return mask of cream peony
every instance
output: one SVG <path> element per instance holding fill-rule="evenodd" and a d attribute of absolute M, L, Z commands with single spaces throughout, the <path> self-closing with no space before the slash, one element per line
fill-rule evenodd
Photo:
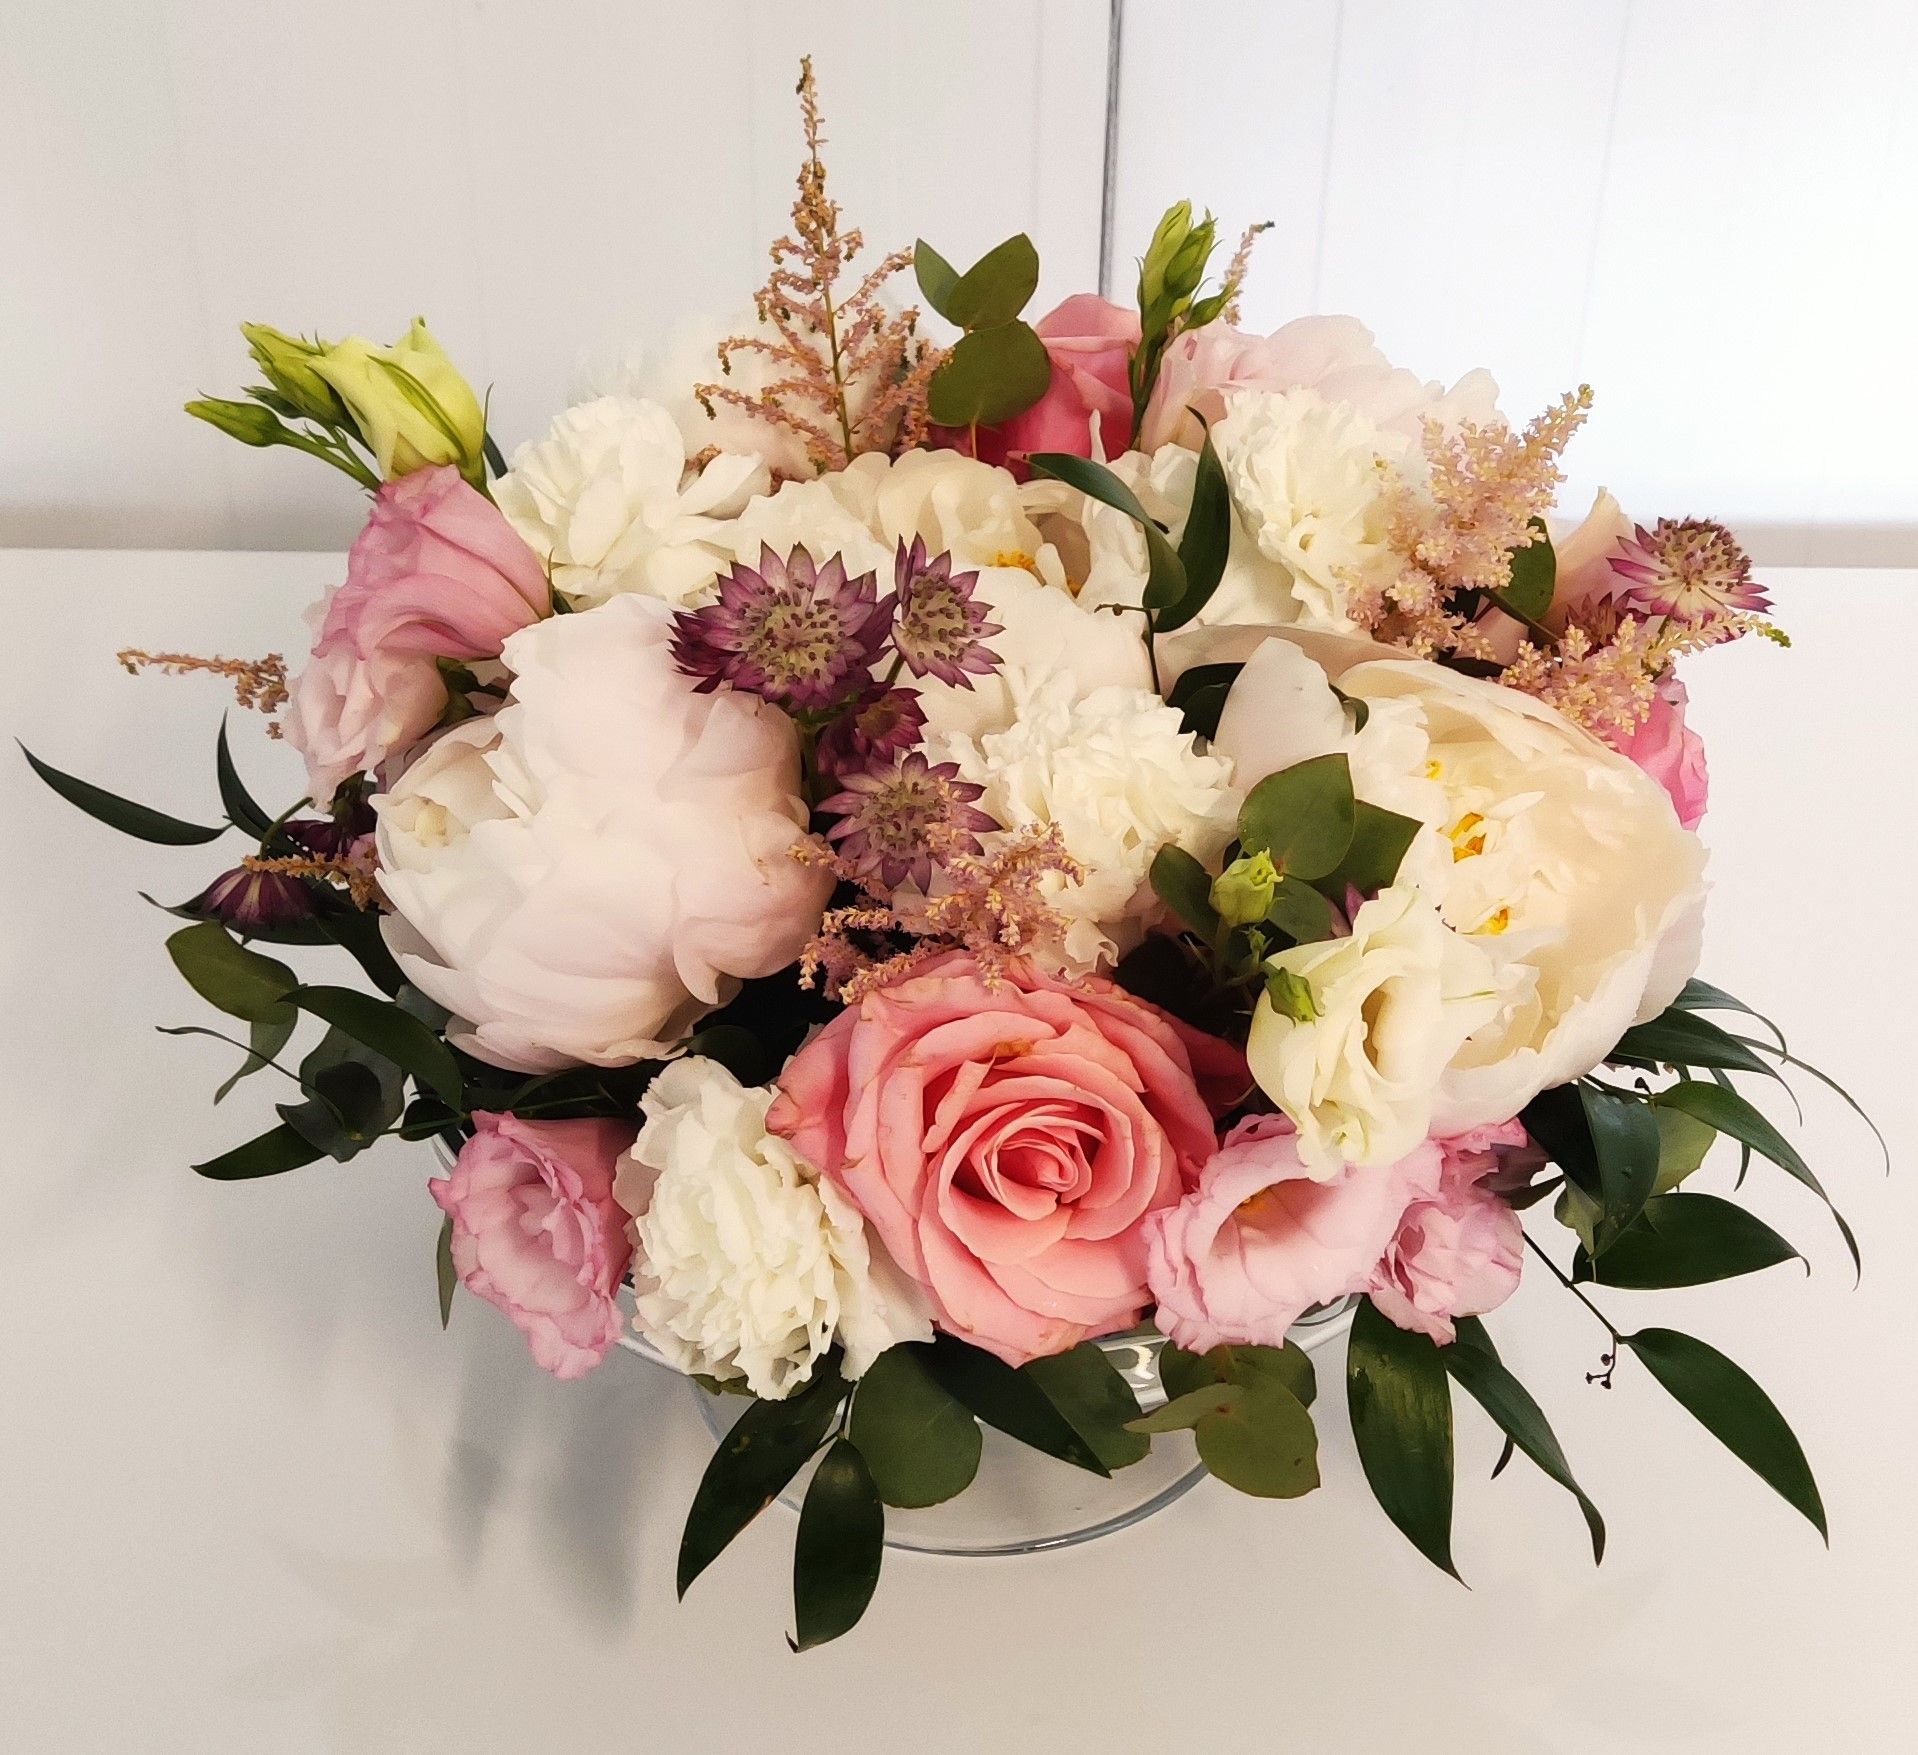
<path fill-rule="evenodd" d="M 1257 644 L 1226 703 L 1214 747 L 1234 760 L 1236 785 L 1247 789 L 1264 775 L 1337 747 L 1348 751 L 1359 796 L 1423 822 L 1398 877 L 1428 897 L 1447 926 L 1489 957 L 1499 1004 L 1449 1058 L 1433 1098 L 1432 1131 L 1449 1135 L 1507 1119 L 1541 1090 L 1577 1078 L 1598 1064 L 1628 1026 L 1662 1011 L 1696 967 L 1704 897 L 1702 843 L 1682 827 L 1663 789 L 1631 763 L 1529 696 L 1353 639 L 1285 633 Z M 1223 630 L 1185 655 L 1194 663 L 1237 655 L 1236 642 Z M 1354 734 L 1332 686 L 1368 707 L 1367 728 Z"/>
<path fill-rule="evenodd" d="M 844 1347 L 843 1375 L 856 1380 L 884 1349 L 899 1342 L 932 1338 L 923 1297 L 895 1270 L 846 1198 L 801 1160 L 787 1141 L 766 1131 L 766 1114 L 776 1094 L 771 1088 L 746 1088 L 719 1063 L 694 1056 L 663 1069 L 642 1098 L 643 1127 L 615 1173 L 614 1197 L 633 1217 L 636 1329 L 680 1370 L 745 1383 L 756 1397 L 780 1400 L 808 1378 L 816 1362 L 836 1340 Z"/>
<path fill-rule="evenodd" d="M 688 479 L 685 444 L 669 413 L 658 404 L 613 394 L 564 410 L 542 439 L 519 447 L 511 471 L 495 484 L 494 499 L 522 538 L 547 563 L 554 586 L 576 604 L 594 604 L 617 592 L 636 591 L 682 605 L 708 585 L 727 557 L 725 524 L 771 484 L 765 465 L 758 457 L 720 453 Z"/>
<path fill-rule="evenodd" d="M 1016 723 L 975 738 L 961 733 L 929 733 L 925 744 L 932 760 L 957 762 L 963 777 L 985 787 L 979 804 L 1009 832 L 1032 825 L 1057 824 L 1067 850 L 1087 868 L 1082 882 L 1051 878 L 1053 908 L 1067 922 L 1063 961 L 1052 972 L 1082 976 L 1110 963 L 1136 943 L 1148 919 L 1159 911 L 1147 875 L 1159 850 L 1174 843 L 1209 861 L 1231 836 L 1236 801 L 1228 762 L 1199 751 L 1176 711 L 1150 690 L 1105 686 L 1080 696 L 1071 677 L 1060 673 L 1027 693 Z M 987 849 L 1006 835 L 987 835 Z"/>
<path fill-rule="evenodd" d="M 411 982 L 455 1014 L 450 1039 L 489 1063 L 533 1072 L 579 1063 L 619 1066 L 669 1051 L 703 1013 L 727 999 L 740 979 L 768 975 L 792 962 L 817 923 L 832 880 L 791 857 L 807 821 L 792 723 L 773 709 L 733 691 L 699 695 L 670 658 L 671 609 L 650 599 L 626 594 L 590 611 L 555 617 L 516 633 L 504 646 L 512 699 L 497 715 L 459 724 L 426 749 L 387 795 L 377 798 L 380 881 L 394 911 L 383 923 L 388 943 Z"/>
<path fill-rule="evenodd" d="M 1491 960 L 1475 942 L 1448 929 L 1431 903 L 1412 885 L 1398 884 L 1383 891 L 1357 909 L 1349 936 L 1290 948 L 1268 959 L 1268 969 L 1287 971 L 1305 985 L 1315 1016 L 1299 1020 L 1280 1013 L 1269 994 L 1261 996 L 1251 1026 L 1246 1055 L 1256 1081 L 1298 1129 L 1299 1155 L 1313 1177 L 1332 1177 L 1347 1163 L 1378 1167 L 1399 1162 L 1429 1135 L 1441 1076 L 1473 1031 L 1487 1023 L 1498 1010 Z"/>

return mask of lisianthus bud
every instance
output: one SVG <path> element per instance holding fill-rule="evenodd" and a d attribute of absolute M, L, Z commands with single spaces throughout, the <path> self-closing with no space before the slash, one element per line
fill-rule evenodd
<path fill-rule="evenodd" d="M 1200 221 L 1194 223 L 1190 201 L 1180 201 L 1169 208 L 1159 223 L 1140 266 L 1139 301 L 1144 327 L 1148 333 L 1163 326 L 1198 290 L 1215 243 L 1216 222 L 1209 213 Z"/>
<path fill-rule="evenodd" d="M 289 405 L 292 413 L 332 428 L 346 425 L 351 417 L 337 392 L 315 368 L 315 360 L 325 351 L 323 343 L 302 341 L 263 324 L 244 324 L 240 326 L 252 356 L 277 394 Z"/>
<path fill-rule="evenodd" d="M 379 348 L 359 337 L 350 337 L 313 354 L 310 368 L 339 394 L 385 477 L 391 479 L 431 465 L 454 464 L 469 481 L 479 482 L 483 474 L 484 415 L 475 394 L 427 330 L 424 320 L 416 318 L 408 334 L 391 348 Z"/>
<path fill-rule="evenodd" d="M 288 432 L 279 417 L 270 410 L 255 403 L 220 399 L 197 399 L 184 405 L 187 413 L 204 421 L 243 443 L 254 447 L 267 447 L 279 443 Z"/>
<path fill-rule="evenodd" d="M 1233 926 L 1253 925 L 1265 918 L 1277 889 L 1280 874 L 1269 853 L 1261 851 L 1237 857 L 1212 884 L 1210 894 L 1212 905 L 1226 923 Z"/>

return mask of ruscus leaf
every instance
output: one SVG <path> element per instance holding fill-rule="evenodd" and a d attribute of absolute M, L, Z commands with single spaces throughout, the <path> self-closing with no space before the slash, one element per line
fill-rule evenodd
<path fill-rule="evenodd" d="M 875 1590 L 883 1557 L 884 1511 L 868 1466 L 854 1443 L 841 1437 L 828 1448 L 809 1483 L 800 1514 L 794 1559 L 795 1649 L 802 1652 L 841 1637 L 860 1621 Z"/>
<path fill-rule="evenodd" d="M 165 845 L 197 845 L 213 841 L 227 831 L 224 824 L 210 827 L 189 823 L 107 791 L 49 766 L 20 744 L 21 750 L 33 772 L 55 792 L 91 817 L 123 833 L 153 843 Z"/>
<path fill-rule="evenodd" d="M 1435 1566 L 1458 1578 L 1450 1547 L 1453 1494 L 1453 1425 L 1447 1370 L 1438 1348 L 1428 1337 L 1398 1328 L 1366 1299 L 1357 1306 L 1348 1346 L 1347 1394 L 1354 1439 L 1369 1486 L 1390 1519 Z"/>
<path fill-rule="evenodd" d="M 1286 875 L 1307 880 L 1322 878 L 1336 869 L 1350 848 L 1356 831 L 1357 813 L 1348 758 L 1342 751 L 1308 759 L 1261 780 L 1246 797 L 1238 818 L 1239 839 L 1246 852 L 1268 852 Z"/>

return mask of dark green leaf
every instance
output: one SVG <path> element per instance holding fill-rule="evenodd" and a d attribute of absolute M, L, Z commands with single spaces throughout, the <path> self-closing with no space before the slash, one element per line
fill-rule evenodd
<path fill-rule="evenodd" d="M 462 1083 L 458 1067 L 445 1042 L 424 1024 L 393 1003 L 342 987 L 315 986 L 298 988 L 292 995 L 293 1003 L 393 1062 L 455 1111 L 462 1106 Z"/>
<path fill-rule="evenodd" d="M 1787 1045 L 1782 1032 L 1774 1022 L 1726 991 L 1694 977 L 1688 980 L 1672 1004 L 1674 1008 L 1689 1011 L 1733 1011 L 1741 1013 L 1761 1024 L 1776 1037 L 1778 1050 L 1783 1053 Z"/>
<path fill-rule="evenodd" d="M 1812 1523 L 1829 1542 L 1827 1520 L 1816 1484 L 1796 1436 L 1765 1392 L 1733 1361 L 1693 1336 L 1654 1327 L 1621 1338 L 1664 1388 L 1729 1449 Z"/>
<path fill-rule="evenodd" d="M 1051 363 L 1043 343 L 1029 324 L 1015 321 L 973 331 L 961 337 L 934 374 L 929 389 L 929 413 L 938 424 L 959 428 L 996 425 L 1030 408 L 1044 396 L 1050 383 Z"/>
<path fill-rule="evenodd" d="M 677 1566 L 677 1591 L 680 1596 L 745 1527 L 771 1503 L 823 1441 L 845 1393 L 835 1355 L 817 1363 L 811 1378 L 783 1401 L 754 1401 L 719 1445 L 700 1482 L 683 1531 Z"/>
<path fill-rule="evenodd" d="M 1597 1509 L 1574 1478 L 1562 1450 L 1541 1408 L 1503 1365 L 1477 1317 L 1463 1317 L 1456 1320 L 1457 1340 L 1439 1351 L 1444 1368 L 1472 1396 L 1507 1436 L 1508 1444 L 1522 1449 L 1547 1475 L 1574 1496 L 1584 1516 L 1590 1534 L 1595 1563 L 1602 1561 L 1605 1544 L 1605 1526 Z"/>
<path fill-rule="evenodd" d="M 1297 1344 L 1289 1340 L 1280 1347 L 1234 1344 L 1221 1345 L 1204 1354 L 1192 1354 L 1169 1341 L 1161 1348 L 1158 1364 L 1161 1382 L 1169 1396 L 1180 1396 L 1209 1384 L 1242 1380 L 1257 1375 L 1270 1375 L 1283 1384 L 1308 1408 L 1316 1397 L 1316 1376 L 1311 1359 Z"/>
<path fill-rule="evenodd" d="M 1358 799 L 1355 805 L 1354 833 L 1349 848 L 1336 869 L 1320 881 L 1322 889 L 1342 903 L 1349 887 L 1368 897 L 1393 884 L 1409 846 L 1423 825 L 1417 820 Z"/>
<path fill-rule="evenodd" d="M 1266 915 L 1267 922 L 1300 944 L 1323 941 L 1342 929 L 1337 923 L 1333 907 L 1322 892 L 1299 879 L 1287 876 L 1280 880 Z"/>
<path fill-rule="evenodd" d="M 922 238 L 916 241 L 914 253 L 914 270 L 921 291 L 932 310 L 954 322 L 949 308 L 952 291 L 960 280 L 959 272 L 934 248 Z"/>
<path fill-rule="evenodd" d="M 1232 524 L 1232 504 L 1225 476 L 1208 431 L 1200 451 L 1187 519 L 1177 551 L 1186 576 L 1186 590 L 1179 600 L 1165 608 L 1156 621 L 1157 632 L 1168 632 L 1188 623 L 1207 605 L 1219 585 L 1229 554 Z"/>
<path fill-rule="evenodd" d="M 1022 232 L 997 245 L 946 288 L 944 302 L 933 305 L 940 314 L 963 330 L 978 331 L 1011 323 L 1022 311 L 1036 289 L 1039 276 L 1039 257 L 1031 239 Z M 940 263 L 950 273 L 949 264 Z"/>
<path fill-rule="evenodd" d="M 1740 1205 L 1706 1193 L 1673 1193 L 1653 1196 L 1636 1222 L 1622 1231 L 1594 1262 L 1581 1251 L 1574 1263 L 1574 1278 L 1626 1289 L 1664 1289 L 1711 1283 L 1802 1258 L 1786 1239 Z"/>
<path fill-rule="evenodd" d="M 1808 1164 L 1772 1123 L 1745 1098 L 1728 1087 L 1705 1081 L 1683 1080 L 1658 1093 L 1653 1100 L 1657 1106 L 1679 1109 L 1747 1146 L 1785 1170 L 1825 1202 L 1846 1243 L 1856 1270 L 1861 1270 L 1861 1259 L 1856 1240 L 1849 1226 Z"/>
<path fill-rule="evenodd" d="M 1616 1096 L 1587 1085 L 1579 1089 L 1597 1166 L 1601 1217 L 1595 1231 L 1596 1250 L 1602 1254 L 1621 1231 L 1638 1216 L 1656 1185 L 1660 1155 L 1660 1135 L 1654 1112 L 1644 1101 Z"/>
<path fill-rule="evenodd" d="M 1491 593 L 1495 602 L 1522 622 L 1538 624 L 1552 607 L 1556 580 L 1556 555 L 1546 527 L 1541 519 L 1531 520 L 1535 540 L 1512 551 L 1509 583 L 1501 590 Z"/>
<path fill-rule="evenodd" d="M 1777 1076 L 1771 1065 L 1729 1032 L 1695 1013 L 1673 1007 L 1651 1020 L 1625 1031 L 1610 1058 L 1682 1067 L 1720 1068 Z"/>
<path fill-rule="evenodd" d="M 355 911 L 320 916 L 317 923 L 331 941 L 348 951 L 374 985 L 382 992 L 391 995 L 397 994 L 406 984 L 404 975 L 385 946 L 377 915 Z"/>
<path fill-rule="evenodd" d="M 191 1166 L 198 1174 L 215 1180 L 240 1180 L 278 1174 L 315 1162 L 323 1153 L 287 1126 L 281 1125 L 214 1159 Z"/>
<path fill-rule="evenodd" d="M 884 1512 L 867 1464 L 853 1442 L 840 1438 L 827 1450 L 808 1485 L 799 1520 L 794 1560 L 795 1651 L 804 1651 L 840 1637 L 855 1626 L 867 1608 L 877 1584 L 883 1552 Z"/>
<path fill-rule="evenodd" d="M 1219 720 L 1232 685 L 1243 668 L 1238 662 L 1194 666 L 1182 673 L 1166 697 L 1168 704 L 1182 714 L 1182 729 L 1210 739 L 1216 736 Z"/>
<path fill-rule="evenodd" d="M 209 921 L 187 927 L 167 938 L 167 951 L 181 974 L 201 997 L 226 1013 L 253 1021 L 273 1015 L 298 985 L 290 968 L 239 945 L 222 925 Z"/>
<path fill-rule="evenodd" d="M 1149 1439 L 1128 1427 L 1139 1414 L 1138 1400 L 1099 1345 L 1089 1340 L 1064 1353 L 1034 1359 L 1022 1368 L 1109 1470 L 1115 1471 L 1142 1460 L 1150 1450 Z"/>
<path fill-rule="evenodd" d="M 929 1373 L 924 1345 L 901 1343 L 882 1352 L 855 1386 L 849 1434 L 865 1459 L 884 1503 L 900 1507 L 922 1507 L 944 1502 L 968 1486 L 977 1474 L 983 1440 L 977 1420 Z"/>
<path fill-rule="evenodd" d="M 234 825 L 257 840 L 263 838 L 272 826 L 273 820 L 252 798 L 241 779 L 233 762 L 228 741 L 227 719 L 223 716 L 216 746 L 216 777 L 223 806 Z"/>
<path fill-rule="evenodd" d="M 121 832 L 149 842 L 167 845 L 195 845 L 210 842 L 225 832 L 225 825 L 208 827 L 185 822 L 109 792 L 51 767 L 20 746 L 32 770 L 55 792 L 88 815 Z"/>
<path fill-rule="evenodd" d="M 1307 880 L 1322 878 L 1336 869 L 1348 852 L 1355 837 L 1357 814 L 1348 758 L 1342 751 L 1306 760 L 1261 780 L 1247 795 L 1238 818 L 1238 836 L 1246 852 L 1266 851 L 1287 875 Z"/>
<path fill-rule="evenodd" d="M 459 1281 L 452 1254 L 453 1221 L 449 1213 L 444 1219 L 439 1234 L 436 1249 L 436 1272 L 439 1318 L 443 1331 L 449 1326 L 454 1292 Z"/>
<path fill-rule="evenodd" d="M 1209 940 L 1220 930 L 1220 918 L 1210 899 L 1211 877 L 1198 860 L 1175 844 L 1167 844 L 1154 858 L 1149 875 L 1154 892 L 1186 927 Z"/>
<path fill-rule="evenodd" d="M 938 1381 L 979 1419 L 1030 1446 L 1104 1477 L 1110 1471 L 1035 1382 L 993 1355 L 940 1332 L 927 1351 L 927 1362 Z"/>
<path fill-rule="evenodd" d="M 766 1052 L 758 1037 L 751 1031 L 740 1025 L 724 1024 L 704 1028 L 685 1041 L 684 1051 L 687 1056 L 712 1059 L 724 1066 L 746 1085 L 760 1084 L 778 1068 L 768 1065 Z"/>
<path fill-rule="evenodd" d="M 1142 597 L 1143 608 L 1156 614 L 1182 602 L 1188 587 L 1184 565 L 1162 529 L 1121 479 L 1102 463 L 1065 453 L 1034 453 L 1026 460 L 1035 475 L 1058 480 L 1134 519 L 1141 527 L 1148 549 L 1148 574 Z"/>
<path fill-rule="evenodd" d="M 1366 1299 L 1357 1308 L 1348 1345 L 1347 1392 L 1353 1435 L 1367 1481 L 1384 1512 L 1427 1558 L 1453 1577 L 1459 1577 L 1450 1552 L 1453 1490 L 1453 1424 L 1446 1366 L 1430 1338 L 1398 1328 Z"/>
<path fill-rule="evenodd" d="M 353 1062 L 343 1062 L 304 1076 L 315 1094 L 300 1103 L 275 1106 L 284 1123 L 317 1149 L 342 1163 L 354 1156 L 382 1132 L 388 1120 L 380 1078 L 372 1068 Z"/>
<path fill-rule="evenodd" d="M 293 1007 L 282 1005 L 249 1024 L 249 1053 L 239 1068 L 216 1089 L 213 1100 L 217 1106 L 241 1080 L 264 1067 L 275 1059 L 290 1039 L 297 1024 L 297 1013 Z"/>

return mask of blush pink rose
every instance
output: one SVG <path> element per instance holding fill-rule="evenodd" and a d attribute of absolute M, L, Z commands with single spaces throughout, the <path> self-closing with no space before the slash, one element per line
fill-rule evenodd
<path fill-rule="evenodd" d="M 1348 1167 L 1332 1178 L 1314 1181 L 1299 1156 L 1293 1124 L 1281 1115 L 1259 1115 L 1240 1122 L 1202 1170 L 1197 1187 L 1176 1205 L 1156 1213 L 1147 1224 L 1148 1281 L 1157 1305 L 1157 1326 L 1182 1347 L 1201 1352 L 1222 1344 L 1279 1345 L 1304 1311 L 1367 1287 L 1412 1200 L 1438 1188 L 1440 1149 L 1428 1140 L 1397 1164 L 1383 1168 Z"/>
<path fill-rule="evenodd" d="M 1486 1313 L 1504 1302 L 1519 1285 L 1524 1235 L 1517 1211 L 1482 1185 L 1507 1151 L 1527 1147 L 1524 1127 L 1515 1119 L 1437 1141 L 1441 1167 L 1436 1189 L 1408 1205 L 1366 1291 L 1373 1305 L 1399 1327 L 1424 1333 L 1442 1345 L 1453 1342 L 1455 1318 Z"/>
<path fill-rule="evenodd" d="M 1630 735 L 1613 741 L 1615 747 L 1667 791 L 1683 828 L 1694 829 L 1705 814 L 1708 791 L 1708 775 L 1703 740 L 1686 724 L 1687 692 L 1682 682 L 1669 675 L 1658 683 L 1648 717 Z"/>
<path fill-rule="evenodd" d="M 310 798 L 324 805 L 344 781 L 412 748 L 434 728 L 446 706 L 449 693 L 435 664 L 410 654 L 382 654 L 365 660 L 343 643 L 315 653 L 290 686 L 282 727 L 286 741 L 306 757 Z"/>
<path fill-rule="evenodd" d="M 1015 1365 L 1136 1323 L 1148 1304 L 1145 1237 L 1149 1219 L 1178 1203 L 1215 1145 L 1214 1120 L 1198 1082 L 1203 1075 L 1245 1088 L 1242 1057 L 1100 978 L 1068 983 L 1021 966 L 990 987 L 971 955 L 954 951 L 861 998 L 797 1053 L 786 1068 L 767 1123 L 841 1190 L 875 1228 L 894 1260 L 929 1294 L 939 1326 Z"/>
<path fill-rule="evenodd" d="M 523 1121 L 510 1114 L 475 1113 L 476 1130 L 447 1176 L 428 1183 L 434 1198 L 452 1220 L 451 1255 L 462 1285 L 501 1310 L 527 1337 L 535 1363 L 563 1380 L 578 1378 L 600 1362 L 622 1330 L 616 1297 L 632 1254 L 625 1213 L 612 1198 L 615 1162 L 635 1138 L 635 1126 L 608 1120 Z"/>
<path fill-rule="evenodd" d="M 1024 478 L 1024 457 L 1035 452 L 1063 452 L 1087 458 L 1096 454 L 1114 457 L 1128 448 L 1133 413 L 1128 370 L 1141 338 L 1138 314 L 1090 293 L 1072 296 L 1034 325 L 1053 367 L 1049 388 L 1037 404 L 996 427 L 979 431 L 977 455 L 984 461 L 1008 467 Z M 958 432 L 952 440 L 963 447 L 967 435 Z"/>

